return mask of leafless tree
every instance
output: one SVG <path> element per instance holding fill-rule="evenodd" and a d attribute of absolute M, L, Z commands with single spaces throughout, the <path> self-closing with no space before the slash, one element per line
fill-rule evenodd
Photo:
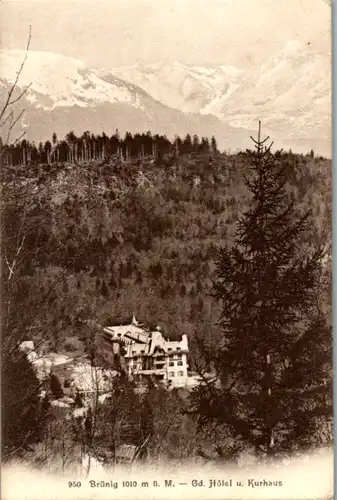
<path fill-rule="evenodd" d="M 14 106 L 17 103 L 21 100 L 31 86 L 32 82 L 22 89 L 19 88 L 19 80 L 27 60 L 31 41 L 31 26 L 29 26 L 29 34 L 24 57 L 18 70 L 14 81 L 11 85 L 4 103 L 0 106 L 0 132 L 5 133 L 3 141 L 6 145 L 9 142 L 14 128 L 22 117 L 26 109 L 21 110 L 18 115 L 15 115 Z M 14 140 L 14 144 L 21 140 L 21 138 L 26 134 L 23 132 Z M 1 152 L 2 148 L 1 146 L 0 153 L 0 158 L 2 158 Z"/>

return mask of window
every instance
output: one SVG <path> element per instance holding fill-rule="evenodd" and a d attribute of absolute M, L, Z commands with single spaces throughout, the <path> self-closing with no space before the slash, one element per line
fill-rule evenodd
<path fill-rule="evenodd" d="M 118 333 L 117 336 L 120 337 L 121 337 L 121 333 Z"/>
<path fill-rule="evenodd" d="M 172 366 L 170 367 L 174 366 L 174 362 L 170 361 L 172 362 L 169 362 L 169 366 Z"/>
<path fill-rule="evenodd" d="M 178 366 L 183 366 L 183 361 L 178 361 L 177 365 L 178 363 Z"/>
<path fill-rule="evenodd" d="M 183 371 L 179 371 L 178 374 L 178 376 L 183 376 L 184 374 L 184 372 Z"/>
<path fill-rule="evenodd" d="M 169 372 L 169 377 L 174 377 L 174 372 Z"/>
<path fill-rule="evenodd" d="M 168 348 L 168 351 L 172 351 L 172 348 Z"/>
<path fill-rule="evenodd" d="M 141 353 L 145 353 L 145 350 L 141 350 Z"/>
<path fill-rule="evenodd" d="M 182 359 L 182 354 L 178 354 L 176 355 L 178 359 Z"/>
<path fill-rule="evenodd" d="M 176 348 L 177 351 L 181 351 L 181 348 L 179 347 Z"/>

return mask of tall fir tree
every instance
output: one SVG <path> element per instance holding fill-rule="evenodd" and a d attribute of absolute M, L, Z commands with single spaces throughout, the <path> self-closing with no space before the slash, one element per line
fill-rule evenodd
<path fill-rule="evenodd" d="M 62 398 L 64 394 L 63 388 L 59 378 L 56 374 L 52 373 L 50 375 L 50 389 L 53 396 L 57 399 Z"/>
<path fill-rule="evenodd" d="M 217 143 L 217 142 L 214 136 L 212 136 L 211 141 L 211 149 L 213 154 L 216 154 L 218 152 Z"/>
<path fill-rule="evenodd" d="M 1 409 L 2 417 L 1 421 L 2 435 L 2 448 L 3 460 L 11 459 L 15 458 L 27 449 L 41 437 L 41 433 L 44 426 L 44 408 L 41 408 L 40 393 L 40 384 L 37 378 L 32 365 L 27 358 L 26 355 L 17 348 L 11 351 L 2 344 L 1 363 L 1 378 L 2 398 Z"/>
<path fill-rule="evenodd" d="M 312 445 L 318 437 L 320 428 L 332 414 L 331 389 L 332 340 L 331 332 L 316 302 L 317 288 L 322 266 L 323 250 L 320 246 L 302 253 L 305 232 L 310 231 L 308 213 L 300 216 L 294 202 L 289 202 L 286 189 L 287 169 L 282 160 L 282 155 L 273 155 L 265 143 L 268 138 L 261 140 L 259 123 L 259 135 L 254 150 L 246 150 L 247 169 L 245 183 L 250 195 L 249 207 L 238 220 L 234 245 L 230 248 L 220 248 L 218 255 L 216 277 L 213 284 L 215 298 L 220 301 L 222 308 L 220 322 L 222 333 L 221 339 L 215 347 L 199 339 L 201 369 L 211 358 L 215 375 L 214 380 L 200 385 L 192 395 L 192 413 L 196 415 L 201 427 L 213 424 L 225 428 L 232 441 L 226 452 L 232 456 L 244 447 L 266 456 L 301 450 Z"/>

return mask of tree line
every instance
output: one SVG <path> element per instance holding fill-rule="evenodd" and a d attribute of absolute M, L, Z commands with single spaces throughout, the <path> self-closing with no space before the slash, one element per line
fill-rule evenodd
<path fill-rule="evenodd" d="M 155 158 L 161 158 L 164 154 L 180 155 L 193 153 L 197 154 L 210 152 L 214 154 L 218 151 L 215 136 L 210 139 L 206 137 L 200 138 L 196 135 L 187 134 L 183 139 L 177 136 L 171 141 L 164 135 L 153 134 L 149 132 L 132 134 L 127 131 L 122 139 L 118 130 L 109 138 L 105 133 L 95 135 L 86 130 L 80 137 L 71 130 L 63 139 L 59 140 L 55 132 L 51 139 L 37 145 L 29 140 L 23 139 L 11 144 L 3 144 L 0 137 L 0 145 L 4 164 L 13 166 L 18 165 L 63 163 L 84 162 L 108 159 L 112 157 L 118 157 L 122 162 L 135 158 L 143 158 L 151 156 Z"/>

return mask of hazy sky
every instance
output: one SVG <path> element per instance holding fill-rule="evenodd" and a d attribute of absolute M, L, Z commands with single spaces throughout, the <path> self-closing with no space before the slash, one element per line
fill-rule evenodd
<path fill-rule="evenodd" d="M 184 63 L 207 65 L 230 64 L 241 66 L 257 63 L 281 49 L 288 40 L 297 40 L 307 44 L 310 50 L 327 54 L 330 50 L 330 8 L 327 0 L 67 0 L 3 0 L 0 4 L 0 29 L 2 46 L 7 48 L 24 48 L 30 23 L 32 27 L 32 49 L 51 51 L 84 60 L 90 66 L 113 67 L 141 62 L 155 62 L 159 60 L 178 60 Z"/>

